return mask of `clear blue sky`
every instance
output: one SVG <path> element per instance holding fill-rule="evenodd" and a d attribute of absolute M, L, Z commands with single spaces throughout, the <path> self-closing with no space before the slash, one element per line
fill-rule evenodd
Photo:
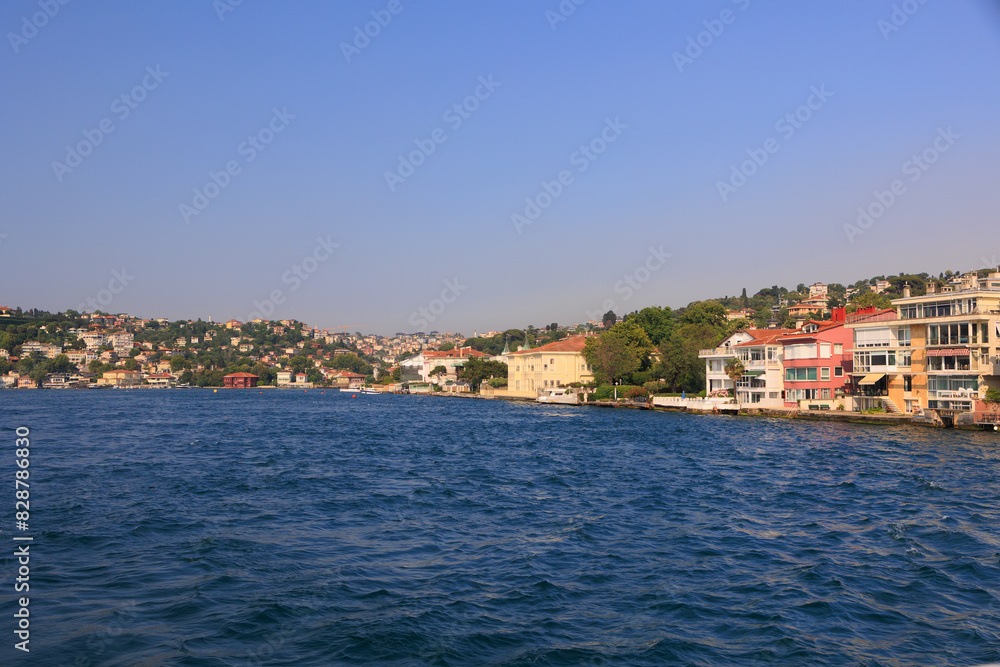
<path fill-rule="evenodd" d="M 588 0 L 557 22 L 560 2 L 244 2 L 224 12 L 225 0 L 147 3 L 74 1 L 42 15 L 46 1 L 11 0 L 2 4 L 0 184 L 0 304 L 60 310 L 103 298 L 103 310 L 175 318 L 245 319 L 278 290 L 271 317 L 385 333 L 419 329 L 459 332 L 585 321 L 611 301 L 618 315 L 650 305 L 673 305 L 778 284 L 847 282 L 882 273 L 976 269 L 1000 255 L 1000 8 L 989 0 L 894 0 L 631 2 Z M 878 191 L 889 206 L 865 228 L 856 227 L 859 207 L 872 208 Z M 526 215 L 526 197 L 548 206 L 528 225 L 514 225 L 512 214 Z M 435 148 L 410 175 L 398 160 L 419 148 Z M 385 22 L 367 42 L 355 37 L 374 17 Z M 755 154 L 762 165 L 746 164 L 746 183 L 730 173 Z M 925 152 L 936 161 L 919 167 L 908 160 Z"/>

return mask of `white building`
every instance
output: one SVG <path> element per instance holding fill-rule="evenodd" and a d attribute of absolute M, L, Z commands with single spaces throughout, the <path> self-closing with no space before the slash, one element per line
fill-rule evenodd
<path fill-rule="evenodd" d="M 739 404 L 757 407 L 784 407 L 783 388 L 783 346 L 778 340 L 783 336 L 796 333 L 796 329 L 751 329 L 736 332 L 720 342 L 719 347 L 699 351 L 699 357 L 706 360 L 706 393 L 710 396 L 714 391 L 727 390 L 732 394 L 734 384 L 725 371 L 726 364 L 730 359 L 740 358 L 745 370 L 736 387 Z"/>

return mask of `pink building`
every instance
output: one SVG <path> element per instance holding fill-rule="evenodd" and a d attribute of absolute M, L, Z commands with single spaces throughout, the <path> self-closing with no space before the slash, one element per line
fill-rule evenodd
<path fill-rule="evenodd" d="M 845 327 L 845 312 L 843 308 L 834 309 L 832 321 L 805 323 L 800 332 L 783 336 L 779 340 L 783 347 L 784 387 L 784 401 L 786 407 L 802 407 L 801 402 L 806 401 L 823 409 L 831 409 L 838 399 L 850 393 L 849 382 L 853 364 L 853 331 Z"/>

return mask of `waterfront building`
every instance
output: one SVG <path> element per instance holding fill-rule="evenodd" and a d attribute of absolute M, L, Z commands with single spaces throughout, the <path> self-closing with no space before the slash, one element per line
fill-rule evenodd
<path fill-rule="evenodd" d="M 782 362 L 783 346 L 779 339 L 785 336 L 797 333 L 796 329 L 775 328 L 771 329 L 752 329 L 738 331 L 723 339 L 717 348 L 699 350 L 699 357 L 706 360 L 706 391 L 708 395 L 725 390 L 733 394 L 734 384 L 725 371 L 725 366 L 730 359 L 739 358 L 744 366 L 745 372 L 734 387 L 740 404 L 763 408 L 784 406 L 783 366 Z"/>
<path fill-rule="evenodd" d="M 166 387 L 170 388 L 175 386 L 177 378 L 170 373 L 165 372 L 163 373 L 151 373 L 146 375 L 145 380 L 148 385 Z"/>
<path fill-rule="evenodd" d="M 575 382 L 586 383 L 593 380 L 593 372 L 582 353 L 585 344 L 586 336 L 578 335 L 531 349 L 523 349 L 510 353 L 508 357 L 508 396 L 536 398 L 544 389 L 552 387 L 563 387 Z"/>
<path fill-rule="evenodd" d="M 120 387 L 127 387 L 138 386 L 141 382 L 141 375 L 139 371 L 123 370 L 120 369 L 103 372 L 102 377 L 97 380 L 97 385 L 108 385 Z"/>
<path fill-rule="evenodd" d="M 843 308 L 834 309 L 832 321 L 823 322 L 807 322 L 800 332 L 783 336 L 777 340 L 782 346 L 784 406 L 803 409 L 833 409 L 844 406 L 853 364 L 853 331 L 845 327 L 846 312 Z"/>
<path fill-rule="evenodd" d="M 490 355 L 469 347 L 458 347 L 448 351 L 427 350 L 401 363 L 402 373 L 402 379 L 408 381 L 417 381 L 427 383 L 442 383 L 448 380 L 457 380 L 458 369 L 470 358 L 489 359 Z M 446 369 L 444 376 L 431 377 L 431 372 L 438 366 L 442 366 Z"/>
<path fill-rule="evenodd" d="M 847 325 L 854 329 L 855 349 L 856 409 L 897 405 L 906 413 L 918 413 L 925 409 L 934 411 L 943 418 L 954 420 L 959 415 L 985 409 L 982 403 L 987 388 L 1000 386 L 1000 271 L 981 278 L 975 273 L 966 274 L 938 291 L 934 283 L 929 283 L 927 294 L 912 297 L 909 286 L 904 286 L 902 297 L 891 301 L 895 309 L 880 314 L 877 321 L 869 317 Z"/>
<path fill-rule="evenodd" d="M 336 370 L 322 367 L 321 371 L 332 387 L 343 388 L 353 388 L 360 389 L 363 385 L 365 376 L 360 374 L 344 370 Z"/>
<path fill-rule="evenodd" d="M 223 376 L 224 386 L 228 388 L 256 388 L 259 377 L 253 374 L 243 372 L 239 372 Z"/>

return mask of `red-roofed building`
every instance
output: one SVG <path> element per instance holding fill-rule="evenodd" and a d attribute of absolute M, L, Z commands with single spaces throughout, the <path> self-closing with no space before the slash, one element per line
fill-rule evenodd
<path fill-rule="evenodd" d="M 337 370 L 323 367 L 320 371 L 333 387 L 344 388 L 361 388 L 364 382 L 365 376 L 363 375 L 344 370 Z"/>
<path fill-rule="evenodd" d="M 259 377 L 253 374 L 243 372 L 239 372 L 224 376 L 224 386 L 228 388 L 256 388 Z"/>
<path fill-rule="evenodd" d="M 706 391 L 708 395 L 726 392 L 732 395 L 734 387 L 725 370 L 726 363 L 733 358 L 740 358 L 745 370 L 736 387 L 740 404 L 758 407 L 780 407 L 784 406 L 783 386 L 782 345 L 779 339 L 785 336 L 797 333 L 796 329 L 775 328 L 771 329 L 753 329 L 737 331 L 721 341 L 718 347 L 699 351 L 699 357 L 706 360 Z"/>
<path fill-rule="evenodd" d="M 443 383 L 448 380 L 456 380 L 458 371 L 469 358 L 489 359 L 490 355 L 469 347 L 461 347 L 446 351 L 426 350 L 412 360 L 408 360 L 408 365 L 415 366 L 420 377 L 421 381 Z M 443 366 L 446 374 L 433 377 L 429 374 L 438 366 Z"/>
<path fill-rule="evenodd" d="M 844 397 L 851 392 L 849 386 L 853 364 L 853 331 L 844 326 L 844 309 L 835 309 L 833 322 L 806 322 L 801 331 L 781 337 L 779 341 L 783 347 L 782 356 L 785 399 L 785 407 L 831 409 L 845 404 Z"/>
<path fill-rule="evenodd" d="M 523 349 L 510 353 L 508 360 L 508 396 L 536 397 L 548 388 L 563 387 L 575 382 L 585 383 L 593 380 L 592 369 L 582 354 L 587 336 L 579 335 L 557 341 L 532 349 Z"/>

